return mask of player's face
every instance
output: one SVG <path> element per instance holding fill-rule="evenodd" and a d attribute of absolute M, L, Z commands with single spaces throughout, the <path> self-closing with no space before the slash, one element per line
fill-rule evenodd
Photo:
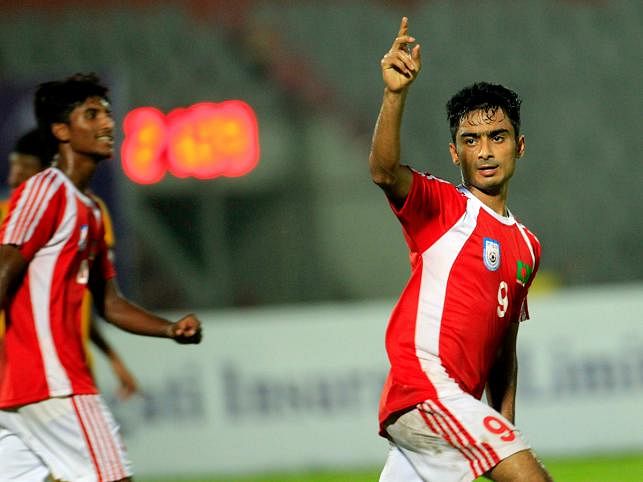
<path fill-rule="evenodd" d="M 35 156 L 16 152 L 12 152 L 9 156 L 9 172 L 7 180 L 9 187 L 13 189 L 19 186 L 20 184 L 39 172 L 44 168 L 41 164 L 40 160 Z"/>
<path fill-rule="evenodd" d="M 508 117 L 501 108 L 494 112 L 482 110 L 473 111 L 464 117 L 460 124 L 456 133 L 455 144 L 450 144 L 450 150 L 453 162 L 461 168 L 462 175 L 464 184 L 470 188 L 477 189 L 487 194 L 493 195 L 506 192 L 507 185 L 514 172 L 516 160 L 523 155 L 525 147 L 524 136 L 516 138 L 514 129 Z"/>
<path fill-rule="evenodd" d="M 93 97 L 87 99 L 84 103 L 78 106 L 71 112 L 69 120 L 69 140 L 72 150 L 77 153 L 99 160 L 111 158 L 114 150 L 114 138 L 113 134 L 114 124 L 110 105 L 106 100 L 99 97 Z"/>

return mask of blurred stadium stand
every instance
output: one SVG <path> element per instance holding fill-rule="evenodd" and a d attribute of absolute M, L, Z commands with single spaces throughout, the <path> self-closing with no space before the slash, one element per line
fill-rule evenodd
<path fill-rule="evenodd" d="M 117 159 L 111 165 L 116 181 L 95 190 L 115 190 L 110 197 L 121 241 L 117 250 L 125 291 L 145 305 L 158 308 L 243 306 L 261 304 L 391 297 L 399 292 L 409 272 L 402 234 L 381 193 L 370 182 L 366 165 L 370 138 L 382 91 L 378 60 L 389 47 L 402 14 L 409 16 L 413 33 L 423 45 L 424 69 L 409 98 L 403 130 L 403 157 L 415 167 L 458 182 L 458 172 L 449 163 L 444 103 L 458 88 L 478 80 L 500 82 L 515 88 L 523 98 L 523 127 L 528 147 L 511 188 L 510 206 L 540 238 L 544 246 L 543 273 L 565 285 L 641 280 L 643 218 L 640 214 L 643 165 L 637 157 L 643 146 L 637 126 L 643 110 L 641 58 L 643 3 L 633 0 L 605 1 L 465 2 L 164 1 L 0 2 L 0 81 L 2 85 L 31 84 L 81 71 L 96 71 L 109 80 L 118 121 L 132 108 L 150 105 L 165 111 L 197 102 L 243 99 L 255 109 L 259 122 L 262 156 L 258 168 L 245 178 L 203 182 L 169 178 L 154 186 L 137 186 L 122 176 Z"/>

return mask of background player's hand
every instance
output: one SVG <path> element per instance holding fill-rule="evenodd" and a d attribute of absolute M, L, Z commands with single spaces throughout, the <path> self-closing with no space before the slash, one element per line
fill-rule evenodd
<path fill-rule="evenodd" d="M 118 398 L 121 400 L 126 400 L 130 398 L 139 391 L 138 384 L 132 373 L 128 370 L 124 363 L 119 357 L 116 357 L 111 360 L 112 369 L 119 382 L 119 387 L 117 393 Z"/>
<path fill-rule="evenodd" d="M 393 43 L 391 48 L 384 56 L 381 61 L 381 66 L 384 83 L 389 90 L 393 92 L 399 92 L 405 89 L 415 80 L 421 69 L 421 60 L 420 45 L 416 44 L 414 47 L 410 48 L 410 44 L 415 42 L 415 38 L 408 35 L 408 18 L 403 16 L 397 36 Z"/>
<path fill-rule="evenodd" d="M 202 336 L 201 322 L 198 319 L 194 314 L 188 314 L 177 322 L 169 326 L 168 333 L 170 337 L 174 339 L 177 343 L 186 344 L 196 344 L 200 343 Z"/>

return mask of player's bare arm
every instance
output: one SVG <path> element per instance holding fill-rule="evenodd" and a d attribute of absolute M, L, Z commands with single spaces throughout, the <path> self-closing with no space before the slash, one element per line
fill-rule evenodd
<path fill-rule="evenodd" d="M 406 197 L 411 186 L 412 175 L 409 169 L 400 165 L 400 131 L 403 111 L 409 87 L 417 77 L 421 69 L 421 61 L 420 44 L 410 47 L 416 39 L 408 34 L 408 19 L 403 17 L 396 37 L 389 51 L 385 54 L 380 63 L 385 89 L 381 107 L 373 135 L 369 164 L 372 180 L 382 188 L 392 200 L 402 202 Z"/>
<path fill-rule="evenodd" d="M 515 400 L 517 385 L 517 379 L 518 365 L 517 360 L 516 345 L 519 323 L 513 321 L 509 326 L 496 360 L 490 372 L 486 388 L 487 399 L 490 406 L 491 406 L 514 424 L 515 417 Z"/>
<path fill-rule="evenodd" d="M 18 248 L 12 245 L 0 245 L 0 307 L 4 307 L 7 298 L 11 290 L 23 274 L 26 269 L 28 264 L 20 252 Z"/>
<path fill-rule="evenodd" d="M 136 334 L 147 336 L 173 338 L 177 343 L 186 344 L 193 344 L 200 343 L 202 334 L 201 329 L 201 323 L 195 315 L 190 314 L 174 323 L 151 313 L 126 299 L 120 292 L 114 279 L 102 281 L 98 279 L 93 281 L 91 289 L 95 304 L 100 314 L 105 320 L 126 331 Z"/>

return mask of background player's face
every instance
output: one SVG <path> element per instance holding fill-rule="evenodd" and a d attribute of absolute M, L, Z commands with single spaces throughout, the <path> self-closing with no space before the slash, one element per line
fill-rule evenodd
<path fill-rule="evenodd" d="M 9 187 L 13 189 L 19 186 L 23 182 L 32 176 L 44 169 L 44 167 L 37 156 L 15 152 L 12 152 L 9 157 L 9 172 L 7 180 Z"/>
<path fill-rule="evenodd" d="M 114 138 L 113 134 L 114 124 L 110 105 L 106 100 L 99 97 L 91 97 L 72 111 L 69 118 L 69 141 L 72 148 L 75 152 L 99 160 L 111 158 L 114 150 Z"/>
<path fill-rule="evenodd" d="M 503 191 L 514 172 L 516 160 L 523 155 L 525 146 L 524 135 L 516 139 L 514 128 L 502 109 L 494 111 L 474 110 L 464 117 L 457 130 L 455 144 L 450 144 L 450 150 L 453 162 L 461 168 L 463 180 L 466 186 L 476 188 L 488 194 L 496 194 Z"/>

